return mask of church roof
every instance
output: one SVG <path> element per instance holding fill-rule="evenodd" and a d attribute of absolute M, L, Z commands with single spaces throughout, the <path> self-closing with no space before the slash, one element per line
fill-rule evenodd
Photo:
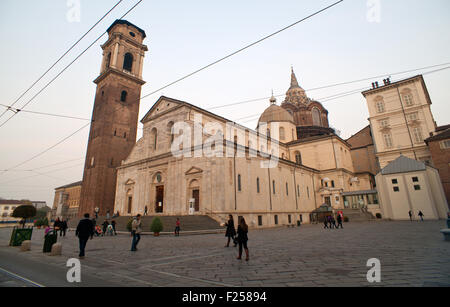
<path fill-rule="evenodd" d="M 401 173 L 411 172 L 418 171 L 422 171 L 426 170 L 426 165 L 422 162 L 408 158 L 402 155 L 401 156 L 392 162 L 390 163 L 384 168 L 381 170 L 382 175 L 396 174 Z"/>
<path fill-rule="evenodd" d="M 56 188 L 55 189 L 55 190 L 67 188 L 78 186 L 81 186 L 82 185 L 82 181 L 78 181 L 78 182 L 73 183 L 63 186 Z"/>
<path fill-rule="evenodd" d="M 107 32 L 111 32 L 110 31 L 114 26 L 119 24 L 124 25 L 131 26 L 137 29 L 143 36 L 143 38 L 146 38 L 146 34 L 145 31 L 135 25 L 131 23 L 126 20 L 121 20 L 117 19 L 107 30 Z"/>
<path fill-rule="evenodd" d="M 294 123 L 293 116 L 287 111 L 283 108 L 275 104 L 273 104 L 267 108 L 263 113 L 260 118 L 258 122 L 260 123 L 263 122 L 267 123 L 274 122 L 289 122 Z"/>

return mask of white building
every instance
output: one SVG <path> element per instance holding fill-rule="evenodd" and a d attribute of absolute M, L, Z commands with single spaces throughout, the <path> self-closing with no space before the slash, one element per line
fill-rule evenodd
<path fill-rule="evenodd" d="M 434 168 L 426 165 L 422 162 L 411 159 L 401 156 L 394 161 L 388 164 L 376 177 L 378 193 L 381 201 L 381 210 L 384 218 L 395 220 L 409 220 L 409 212 L 411 211 L 416 219 L 420 210 L 423 214 L 425 219 L 445 219 L 447 216 L 448 207 L 445 195 L 443 190 L 438 171 Z"/>

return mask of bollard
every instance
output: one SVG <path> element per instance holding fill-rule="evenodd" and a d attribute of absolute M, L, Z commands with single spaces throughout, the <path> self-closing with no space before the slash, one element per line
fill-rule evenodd
<path fill-rule="evenodd" d="M 50 256 L 61 256 L 62 254 L 62 244 L 60 243 L 56 243 L 52 245 Z"/>
<path fill-rule="evenodd" d="M 31 241 L 29 240 L 24 241 L 22 242 L 20 250 L 23 251 L 30 251 L 31 249 Z"/>

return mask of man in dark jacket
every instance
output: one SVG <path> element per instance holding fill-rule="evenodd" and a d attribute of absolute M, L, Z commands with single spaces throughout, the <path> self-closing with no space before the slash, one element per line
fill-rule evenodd
<path fill-rule="evenodd" d="M 94 233 L 94 229 L 92 221 L 89 219 L 89 215 L 87 212 L 84 216 L 84 219 L 81 219 L 77 227 L 76 231 L 76 235 L 79 239 L 79 243 L 80 251 L 79 257 L 80 259 L 84 258 L 85 254 L 85 249 L 88 239 L 89 241 L 89 236 L 92 240 Z"/>

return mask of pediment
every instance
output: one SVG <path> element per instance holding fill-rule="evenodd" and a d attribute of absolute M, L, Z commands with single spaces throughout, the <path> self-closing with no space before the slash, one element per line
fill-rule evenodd
<path fill-rule="evenodd" d="M 131 179 L 128 179 L 125 184 L 126 185 L 134 185 L 135 183 L 136 182 Z"/>
<path fill-rule="evenodd" d="M 203 170 L 199 168 L 195 167 L 193 167 L 189 169 L 185 174 L 186 175 L 190 175 L 199 174 L 203 172 Z"/>
<path fill-rule="evenodd" d="M 167 97 L 163 96 L 158 99 L 158 100 L 147 113 L 141 121 L 143 123 L 147 122 L 148 121 L 157 116 L 164 114 L 173 109 L 184 105 L 185 103 L 181 101 Z"/>

